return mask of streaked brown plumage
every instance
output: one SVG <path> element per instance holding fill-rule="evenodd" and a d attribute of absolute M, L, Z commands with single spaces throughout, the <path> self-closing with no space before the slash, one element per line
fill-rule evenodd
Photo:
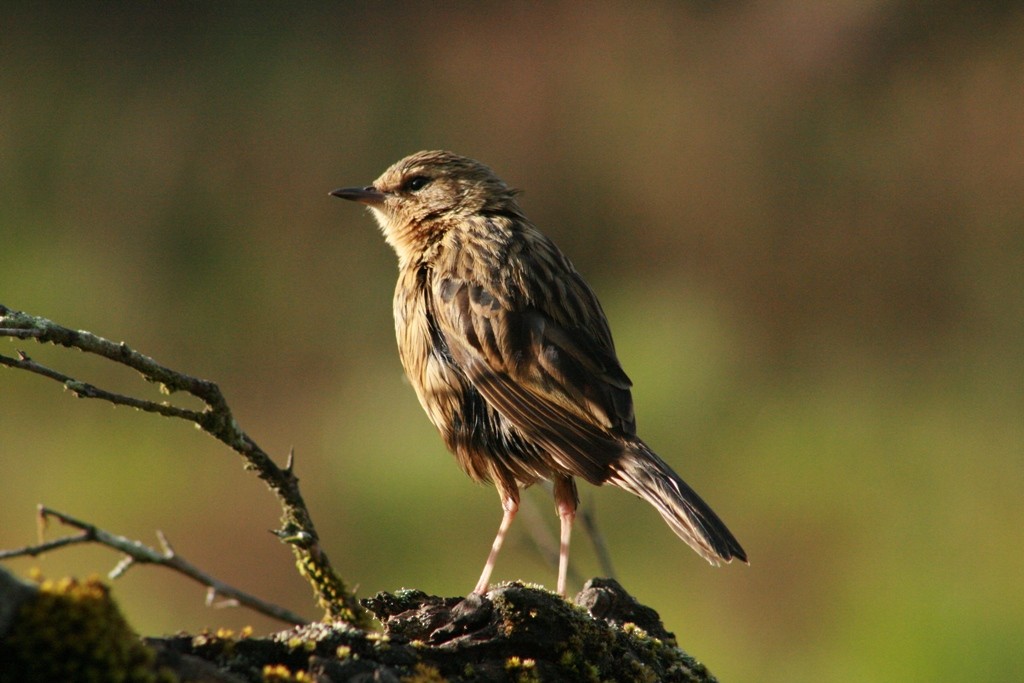
<path fill-rule="evenodd" d="M 645 499 L 655 507 L 675 533 L 712 564 L 747 558 L 743 549 L 710 507 L 637 436 L 629 379 L 618 363 L 607 321 L 595 295 L 560 250 L 523 215 L 512 190 L 486 166 L 446 151 L 423 151 L 398 161 L 368 187 L 339 189 L 330 194 L 368 205 L 399 259 L 399 277 L 393 302 L 400 359 L 423 407 L 464 470 L 474 479 L 496 484 L 505 513 L 475 593 L 486 592 L 495 559 L 518 507 L 520 486 L 551 480 L 562 529 L 558 592 L 565 593 L 569 538 L 578 499 L 575 476 L 597 485 L 610 483 Z"/>

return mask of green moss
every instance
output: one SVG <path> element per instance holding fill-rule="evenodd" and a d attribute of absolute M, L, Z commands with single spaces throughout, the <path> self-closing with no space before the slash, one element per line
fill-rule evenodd
<path fill-rule="evenodd" d="M 174 681 L 175 677 L 168 672 L 154 670 L 154 654 L 130 628 L 109 594 L 108 588 L 97 579 L 91 578 L 82 582 L 69 578 L 58 581 L 40 580 L 37 594 L 22 605 L 11 630 L 0 644 L 0 683 L 12 683 L 24 681 L 118 681 L 126 683 L 157 683 Z"/>
<path fill-rule="evenodd" d="M 296 565 L 301 575 L 309 581 L 321 606 L 326 612 L 328 619 L 333 620 L 339 619 L 359 628 L 369 629 L 372 625 L 372 621 L 356 600 L 322 555 L 315 555 L 304 549 L 292 538 L 285 536 L 285 540 L 293 543 L 296 556 Z"/>

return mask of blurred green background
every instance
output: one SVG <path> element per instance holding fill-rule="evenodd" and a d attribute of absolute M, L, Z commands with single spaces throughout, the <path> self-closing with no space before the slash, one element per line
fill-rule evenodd
<path fill-rule="evenodd" d="M 247 432 L 282 462 L 293 445 L 304 490 L 334 563 L 363 596 L 408 585 L 441 595 L 464 595 L 475 582 L 501 514 L 494 489 L 475 486 L 456 468 L 401 376 L 390 318 L 395 259 L 365 212 L 326 195 L 333 187 L 368 183 L 396 159 L 422 148 L 447 148 L 482 160 L 524 193 L 524 209 L 573 259 L 606 305 L 623 364 L 633 379 L 641 434 L 713 504 L 748 550 L 753 565 L 711 569 L 675 537 L 648 506 L 617 490 L 583 487 L 583 502 L 603 526 L 621 581 L 723 680 L 1010 680 L 1024 671 L 1024 504 L 1024 12 L 1018 3 L 877 1 L 836 2 L 451 4 L 6 3 L 0 19 L 0 303 L 131 344 L 169 366 L 219 382 Z M 39 501 L 147 543 L 162 529 L 185 557 L 231 583 L 317 616 L 288 551 L 266 532 L 278 522 L 277 504 L 234 454 L 187 425 L 71 397 L 50 381 L 4 369 L 0 373 L 0 547 L 20 546 L 35 539 L 34 507 Z M 135 626 L 147 635 L 212 626 L 278 628 L 244 611 L 208 609 L 202 589 L 162 570 L 137 567 L 115 585 L 116 595 Z M 38 361 L 110 388 L 139 388 L 133 375 L 75 353 L 1 340 L 5 356 L 23 348 Z M 524 521 L 517 525 L 495 575 L 554 584 L 554 571 L 536 552 Z M 107 551 L 82 548 L 8 564 L 23 574 L 35 565 L 48 575 L 105 573 L 118 559 Z M 580 532 L 572 556 L 582 578 L 600 574 L 594 552 Z M 546 530 L 557 524 L 546 492 L 526 495 Z"/>

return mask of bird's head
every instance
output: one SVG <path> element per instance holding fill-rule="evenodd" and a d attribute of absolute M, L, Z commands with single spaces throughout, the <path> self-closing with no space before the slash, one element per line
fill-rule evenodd
<path fill-rule="evenodd" d="M 474 160 L 445 151 L 421 151 L 396 162 L 369 186 L 344 188 L 330 192 L 334 196 L 365 204 L 372 211 L 389 243 L 404 260 L 433 241 L 439 231 L 446 231 L 472 217 L 500 214 L 520 216 L 521 212 L 515 199 L 516 191 L 510 188 L 488 167 Z"/>

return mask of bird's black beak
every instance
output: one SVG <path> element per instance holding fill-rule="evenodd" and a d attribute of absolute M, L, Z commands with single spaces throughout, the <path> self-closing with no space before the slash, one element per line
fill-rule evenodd
<path fill-rule="evenodd" d="M 336 189 L 328 194 L 336 197 L 372 206 L 382 204 L 385 199 L 385 195 L 372 185 L 360 188 L 354 187 Z"/>

